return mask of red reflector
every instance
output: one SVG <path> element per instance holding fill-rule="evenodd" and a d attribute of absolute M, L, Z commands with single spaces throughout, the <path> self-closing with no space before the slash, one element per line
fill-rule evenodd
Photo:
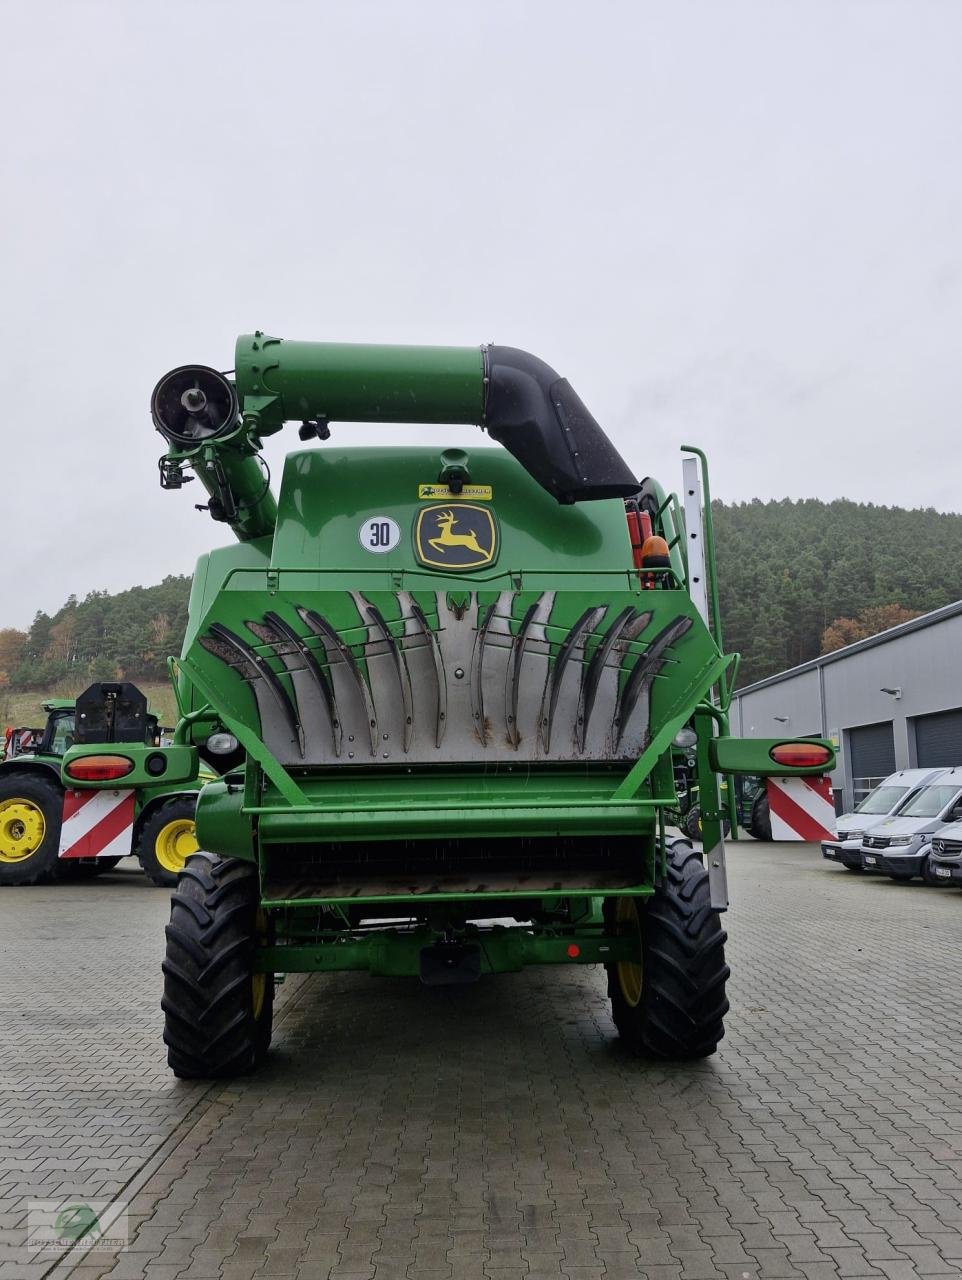
<path fill-rule="evenodd" d="M 827 764 L 831 758 L 831 753 L 830 749 L 818 743 L 786 742 L 774 746 L 769 753 L 772 760 L 781 765 L 792 767 L 813 767 Z"/>
<path fill-rule="evenodd" d="M 579 945 L 572 943 L 567 948 L 567 955 L 571 958 L 577 958 L 582 953 Z"/>
<path fill-rule="evenodd" d="M 118 755 L 98 755 L 79 758 L 69 763 L 65 769 L 66 774 L 73 779 L 84 781 L 102 781 L 122 778 L 134 770 L 134 762 L 129 758 Z"/>

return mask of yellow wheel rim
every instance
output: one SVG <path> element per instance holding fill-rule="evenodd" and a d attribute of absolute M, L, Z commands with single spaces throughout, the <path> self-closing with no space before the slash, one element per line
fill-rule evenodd
<path fill-rule="evenodd" d="M 263 972 L 253 972 L 251 984 L 252 1011 L 255 1022 L 260 1020 L 263 1013 L 267 990 L 268 975 Z M 255 928 L 258 944 L 263 945 L 267 938 L 267 920 L 263 911 L 258 909 Z"/>
<path fill-rule="evenodd" d="M 155 854 L 157 861 L 162 868 L 172 874 L 178 874 L 184 868 L 187 858 L 199 850 L 199 846 L 196 837 L 194 820 L 185 818 L 178 818 L 170 821 L 161 828 L 155 840 Z"/>
<path fill-rule="evenodd" d="M 617 964 L 617 976 L 622 996 L 629 1007 L 637 1007 L 641 1002 L 643 983 L 643 966 L 642 962 L 620 961 Z M 639 953 L 641 955 L 641 923 L 635 898 L 619 898 L 617 903 L 615 920 L 618 934 L 637 934 Z"/>
<path fill-rule="evenodd" d="M 44 815 L 39 806 L 27 798 L 13 797 L 0 802 L 0 863 L 13 864 L 20 863 L 32 857 L 39 849 L 44 839 L 46 829 Z"/>

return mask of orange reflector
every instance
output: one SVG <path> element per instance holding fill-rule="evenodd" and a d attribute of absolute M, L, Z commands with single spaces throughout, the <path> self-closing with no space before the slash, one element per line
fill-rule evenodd
<path fill-rule="evenodd" d="M 794 742 L 786 742 L 775 745 L 769 753 L 772 760 L 781 765 L 791 767 L 807 768 L 828 764 L 832 754 L 830 749 L 818 743 Z"/>
<path fill-rule="evenodd" d="M 571 958 L 577 958 L 581 953 L 580 946 L 572 942 L 567 948 L 567 955 Z"/>
<path fill-rule="evenodd" d="M 66 775 L 74 779 L 84 781 L 101 781 L 119 779 L 131 773 L 135 768 L 133 760 L 123 756 L 106 754 L 82 757 L 71 762 L 65 768 Z"/>

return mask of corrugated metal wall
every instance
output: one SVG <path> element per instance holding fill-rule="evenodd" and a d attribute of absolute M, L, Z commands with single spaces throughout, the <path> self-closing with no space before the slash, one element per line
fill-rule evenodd
<path fill-rule="evenodd" d="M 839 735 L 839 765 L 833 776 L 833 784 L 841 793 L 840 804 L 846 809 L 854 808 L 853 778 L 868 776 L 856 770 L 865 767 L 852 758 L 851 731 L 868 726 L 890 725 L 894 752 L 892 769 L 937 764 L 962 764 L 962 613 L 954 612 L 870 646 L 787 674 L 736 696 L 731 731 L 748 737 L 801 736 L 812 734 Z M 899 697 L 882 689 L 898 690 Z"/>

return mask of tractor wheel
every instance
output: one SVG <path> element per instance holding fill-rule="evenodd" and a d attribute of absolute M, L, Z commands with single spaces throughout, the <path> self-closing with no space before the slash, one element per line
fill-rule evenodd
<path fill-rule="evenodd" d="M 169 1066 L 180 1079 L 230 1077 L 250 1072 L 264 1059 L 271 1039 L 274 988 L 273 975 L 254 972 L 253 963 L 258 940 L 267 936 L 266 923 L 259 909 L 259 880 L 256 865 L 239 859 L 220 858 L 202 851 L 189 859 L 172 896 L 170 922 L 166 930 L 166 957 L 163 963 L 165 1030 Z"/>
<path fill-rule="evenodd" d="M 695 804 L 688 811 L 683 818 L 682 828 L 687 835 L 692 840 L 701 840 L 701 824 L 700 805 Z"/>
<path fill-rule="evenodd" d="M 726 935 L 710 905 L 708 876 L 696 852 L 685 841 L 675 841 L 668 851 L 667 883 L 647 900 L 629 897 L 606 899 L 605 916 L 608 929 L 640 937 L 642 963 L 620 962 L 607 966 L 613 1019 L 621 1037 L 635 1054 L 664 1059 L 690 1059 L 712 1055 L 724 1033 L 723 1018 L 729 1007 L 724 988 L 729 972 L 724 953 Z"/>
<path fill-rule="evenodd" d="M 50 882 L 58 878 L 61 866 L 58 856 L 64 797 L 56 781 L 25 771 L 22 777 L 8 776 L 0 778 L 0 885 L 24 885 Z"/>
<path fill-rule="evenodd" d="M 141 830 L 137 853 L 145 874 L 154 884 L 165 888 L 174 886 L 189 857 L 198 851 L 194 822 L 196 796 L 173 797 L 152 813 Z"/>
<path fill-rule="evenodd" d="M 701 814 L 699 805 L 694 805 L 685 816 L 683 823 L 683 829 L 688 837 L 692 840 L 702 840 Z M 727 818 L 723 818 L 722 823 L 723 834 L 727 837 L 730 832 L 730 823 Z"/>
<path fill-rule="evenodd" d="M 772 832 L 769 803 L 767 794 L 763 792 L 757 797 L 752 806 L 750 831 L 753 837 L 759 841 L 768 842 L 772 841 Z"/>

